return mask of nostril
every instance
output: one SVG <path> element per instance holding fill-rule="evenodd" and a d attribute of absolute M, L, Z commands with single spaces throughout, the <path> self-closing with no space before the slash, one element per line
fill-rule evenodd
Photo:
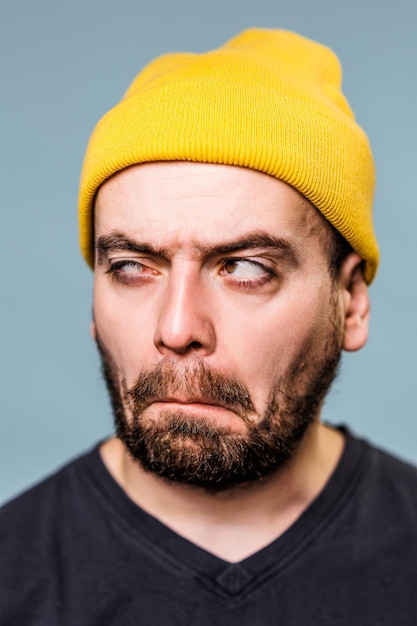
<path fill-rule="evenodd" d="M 195 341 L 193 341 L 184 346 L 180 347 L 180 346 L 176 347 L 176 348 L 172 346 L 169 347 L 170 351 L 176 352 L 178 354 L 186 354 L 194 351 L 198 351 L 202 350 L 203 346 L 203 344 L 199 342 Z"/>
<path fill-rule="evenodd" d="M 203 344 L 199 342 L 195 341 L 194 341 L 189 344 L 188 349 L 194 350 L 198 350 L 202 348 L 203 346 Z"/>

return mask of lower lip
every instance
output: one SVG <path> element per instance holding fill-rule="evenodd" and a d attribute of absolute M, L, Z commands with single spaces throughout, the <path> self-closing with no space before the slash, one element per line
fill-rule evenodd
<path fill-rule="evenodd" d="M 244 422 L 241 417 L 231 410 L 221 406 L 201 403 L 190 403 L 168 402 L 154 402 L 151 407 L 175 413 L 180 413 L 185 417 L 201 419 L 206 419 L 220 426 L 228 428 L 234 431 L 245 430 Z"/>

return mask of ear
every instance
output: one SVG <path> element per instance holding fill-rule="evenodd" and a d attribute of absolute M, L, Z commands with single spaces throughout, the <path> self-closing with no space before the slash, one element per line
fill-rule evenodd
<path fill-rule="evenodd" d="M 96 341 L 97 334 L 96 333 L 96 326 L 94 321 L 92 321 L 90 327 L 90 333 L 94 341 Z"/>
<path fill-rule="evenodd" d="M 343 264 L 339 276 L 339 286 L 341 295 L 343 310 L 344 330 L 343 349 L 347 351 L 355 351 L 363 347 L 368 339 L 370 314 L 370 300 L 367 285 L 364 279 L 361 266 L 362 262 L 362 258 L 355 252 L 348 255 Z"/>

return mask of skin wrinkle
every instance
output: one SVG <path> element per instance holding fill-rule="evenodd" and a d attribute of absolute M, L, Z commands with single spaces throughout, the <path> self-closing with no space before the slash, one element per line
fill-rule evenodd
<path fill-rule="evenodd" d="M 297 252 L 291 244 L 291 243 L 284 239 L 271 236 L 259 231 L 247 235 L 242 237 L 237 241 L 210 246 L 204 246 L 200 244 L 194 244 L 193 249 L 194 253 L 201 257 L 209 257 L 244 250 L 250 250 L 261 249 L 264 251 L 271 251 L 280 258 L 285 259 L 291 266 L 298 266 L 298 259 Z M 136 242 L 120 233 L 112 232 L 113 233 L 99 237 L 96 244 L 97 262 L 100 265 L 106 261 L 111 253 L 122 251 L 126 251 L 149 255 L 166 259 L 170 257 L 169 251 L 163 248 L 155 248 L 149 244 Z"/>
<path fill-rule="evenodd" d="M 168 167 L 187 174 L 192 164 L 140 166 L 122 174 L 100 192 L 95 297 L 97 320 L 95 327 L 103 370 L 114 411 L 117 435 L 130 455 L 144 469 L 166 480 L 200 487 L 210 494 L 267 477 L 294 457 L 311 426 L 317 421 L 322 401 L 337 371 L 344 335 L 344 318 L 341 310 L 339 273 L 332 272 L 337 246 L 332 227 L 303 196 L 283 183 L 255 173 L 220 166 L 198 167 L 203 174 L 201 185 L 181 176 L 173 178 L 179 194 L 184 184 L 190 188 L 186 203 L 172 206 L 164 200 L 171 186 L 153 173 Z M 239 291 L 222 277 L 213 290 L 212 266 L 202 254 L 215 255 L 242 250 L 243 259 L 251 257 L 251 246 L 259 247 L 253 255 L 269 258 L 262 245 L 277 250 L 275 257 L 284 272 L 264 290 Z M 107 276 L 109 261 L 128 258 L 127 249 L 139 254 L 155 256 L 171 265 L 159 281 L 149 280 L 131 288 Z M 188 276 L 197 281 L 197 270 L 206 272 L 199 284 L 198 300 L 181 282 L 177 292 L 166 277 L 175 276 L 191 260 L 193 265 Z M 211 193 L 222 171 L 235 183 L 225 190 L 223 201 L 211 209 Z M 177 395 L 201 406 L 177 409 L 169 398 Z M 223 407 L 219 421 L 203 409 L 205 400 Z M 268 199 L 261 219 L 256 216 L 257 196 Z M 244 188 L 249 187 L 242 217 L 237 211 Z M 114 212 L 121 194 L 124 200 L 122 213 Z M 240 380 L 231 380 L 227 374 L 228 367 Z M 186 218 L 191 220 L 190 231 L 183 229 Z M 233 418 L 224 411 L 225 404 L 235 414 Z M 207 205 L 210 209 L 210 222 L 206 223 Z M 167 407 L 157 399 L 167 397 Z M 219 242 L 218 233 L 229 240 Z M 224 231 L 220 229 L 225 214 Z M 250 192 L 250 181 L 256 183 Z M 259 319 L 253 327 L 251 319 Z"/>
<path fill-rule="evenodd" d="M 310 221 L 308 232 L 310 237 L 317 236 L 321 244 L 328 252 L 329 271 L 332 279 L 336 279 L 341 266 L 346 257 L 352 252 L 352 247 L 342 236 L 323 216 L 312 204 L 311 207 L 320 219 L 321 225 L 325 227 L 320 229 L 311 216 L 306 214 L 306 222 Z M 288 241 L 269 236 L 264 233 L 260 232 L 235 242 L 218 246 L 214 249 L 198 245 L 194 245 L 194 251 L 202 255 L 217 254 L 234 252 L 242 249 L 269 248 L 276 253 L 280 252 L 282 256 L 294 266 L 298 264 L 297 253 Z M 165 258 L 169 257 L 168 251 L 163 248 L 156 248 L 147 244 L 139 244 L 121 233 L 113 232 L 98 238 L 95 246 L 96 252 L 94 256 L 98 265 L 102 264 L 108 259 L 110 252 L 122 251 L 149 254 Z"/>

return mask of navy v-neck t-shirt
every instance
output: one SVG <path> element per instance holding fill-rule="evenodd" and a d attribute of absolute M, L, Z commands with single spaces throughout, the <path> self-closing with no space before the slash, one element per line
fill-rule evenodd
<path fill-rule="evenodd" d="M 134 504 L 110 475 L 102 461 L 97 447 L 4 507 L 0 513 L 0 626 L 190 626 L 259 626 L 263 625 L 298 626 L 415 626 L 417 622 L 417 470 L 345 432 L 346 444 L 341 460 L 322 492 L 287 531 L 266 547 L 238 563 L 230 564 L 186 540 Z"/>

